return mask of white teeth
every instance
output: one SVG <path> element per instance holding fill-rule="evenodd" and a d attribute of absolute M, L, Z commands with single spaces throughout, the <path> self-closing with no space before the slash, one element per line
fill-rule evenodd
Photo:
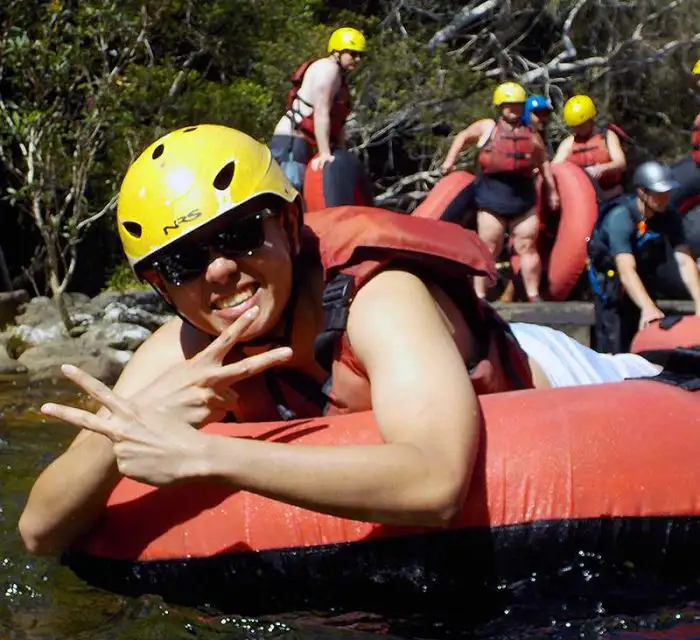
<path fill-rule="evenodd" d="M 231 308 L 240 305 L 248 299 L 254 294 L 255 290 L 252 286 L 247 288 L 228 298 L 222 299 L 217 301 L 215 306 L 220 309 Z"/>

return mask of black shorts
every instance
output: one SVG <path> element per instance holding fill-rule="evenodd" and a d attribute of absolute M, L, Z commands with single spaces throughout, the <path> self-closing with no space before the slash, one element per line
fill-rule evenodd
<path fill-rule="evenodd" d="M 536 204 L 537 196 L 534 178 L 525 176 L 515 173 L 499 173 L 489 174 L 479 173 L 476 180 L 475 195 L 475 201 L 478 209 L 488 211 L 500 217 L 509 218 L 519 217 L 528 213 Z"/>

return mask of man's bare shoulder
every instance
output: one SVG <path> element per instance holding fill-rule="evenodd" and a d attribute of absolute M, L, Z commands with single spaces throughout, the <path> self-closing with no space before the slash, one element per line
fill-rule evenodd
<path fill-rule="evenodd" d="M 327 57 L 317 60 L 309 66 L 305 77 L 307 77 L 316 83 L 323 82 L 332 82 L 340 78 L 340 66 L 333 60 Z"/>

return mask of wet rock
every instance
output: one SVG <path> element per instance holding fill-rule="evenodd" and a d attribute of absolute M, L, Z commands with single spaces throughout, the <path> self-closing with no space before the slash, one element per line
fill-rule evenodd
<path fill-rule="evenodd" d="M 141 326 L 153 331 L 169 321 L 173 317 L 171 315 L 157 314 L 138 307 L 128 306 L 121 302 L 111 302 L 105 309 L 102 318 L 102 323 L 127 323 Z"/>
<path fill-rule="evenodd" d="M 44 296 L 40 296 L 32 299 L 20 309 L 21 313 L 15 319 L 15 324 L 22 325 L 38 326 L 61 321 L 55 302 L 51 299 Z M 66 307 L 70 315 L 81 313 L 86 306 L 90 304 L 91 300 L 87 295 L 79 293 L 68 293 L 64 295 Z"/>
<path fill-rule="evenodd" d="M 29 295 L 27 291 L 23 290 L 15 290 L 17 291 L 0 292 L 0 329 L 14 323 L 14 319 L 17 314 L 20 307 L 29 302 Z"/>
<path fill-rule="evenodd" d="M 18 361 L 28 369 L 31 380 L 60 379 L 64 377 L 60 369 L 61 364 L 72 364 L 79 367 L 108 385 L 114 384 L 131 356 L 130 353 L 117 351 L 108 347 L 100 348 L 88 348 L 80 340 L 62 339 L 47 343 L 43 343 L 29 348 L 19 357 Z"/>
<path fill-rule="evenodd" d="M 15 327 L 8 339 L 6 345 L 7 352 L 12 358 L 17 359 L 28 349 L 47 342 L 52 342 L 66 337 L 66 332 L 62 323 L 53 321 L 48 322 L 37 326 L 27 325 L 22 325 Z"/>
<path fill-rule="evenodd" d="M 119 350 L 134 351 L 153 333 L 145 327 L 133 324 L 118 322 L 111 324 L 104 324 L 94 325 L 87 330 L 80 338 L 81 342 L 88 348 L 98 348 L 105 346 Z"/>
<path fill-rule="evenodd" d="M 7 375 L 22 374 L 27 372 L 27 367 L 9 356 L 6 349 L 3 345 L 0 345 L 0 375 Z"/>
<path fill-rule="evenodd" d="M 158 328 L 174 317 L 171 308 L 152 290 L 132 290 L 125 292 L 105 292 L 92 299 L 82 294 L 65 294 L 66 305 L 74 326 L 66 331 L 53 300 L 46 297 L 33 298 L 20 307 L 21 314 L 15 317 L 16 325 L 0 335 L 0 345 L 5 345 L 6 360 L 0 359 L 0 373 L 4 365 L 10 371 L 29 371 L 32 379 L 61 379 L 60 365 L 65 363 L 76 364 L 110 385 L 115 381 L 137 348 Z"/>

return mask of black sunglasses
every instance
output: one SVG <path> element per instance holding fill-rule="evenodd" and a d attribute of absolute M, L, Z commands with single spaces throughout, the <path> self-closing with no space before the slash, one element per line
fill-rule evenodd
<path fill-rule="evenodd" d="M 152 269 L 168 282 L 176 286 L 180 286 L 200 276 L 210 264 L 212 252 L 233 259 L 251 255 L 262 247 L 265 239 L 264 220 L 276 216 L 280 211 L 266 208 L 242 217 L 223 216 L 224 229 L 217 225 L 213 228 L 209 225 L 202 229 L 202 233 L 195 232 L 189 236 L 158 252 L 144 270 Z"/>

